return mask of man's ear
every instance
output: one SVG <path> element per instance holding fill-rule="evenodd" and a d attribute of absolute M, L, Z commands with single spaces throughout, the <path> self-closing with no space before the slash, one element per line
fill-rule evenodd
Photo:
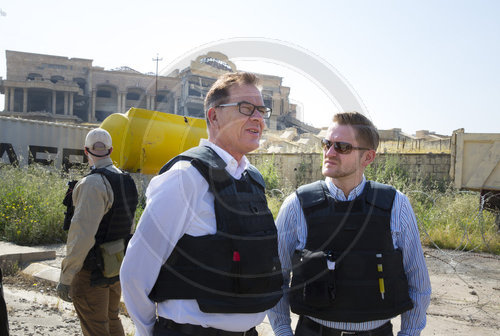
<path fill-rule="evenodd" d="M 376 156 L 376 151 L 371 149 L 372 150 L 367 150 L 362 157 L 362 164 L 365 168 L 373 162 Z"/>
<path fill-rule="evenodd" d="M 214 107 L 209 108 L 209 109 L 207 114 L 210 125 L 215 125 L 217 123 L 217 119 L 216 110 Z"/>

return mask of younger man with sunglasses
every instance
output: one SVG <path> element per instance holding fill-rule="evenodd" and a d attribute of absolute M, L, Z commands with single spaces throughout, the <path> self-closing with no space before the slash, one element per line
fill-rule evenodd
<path fill-rule="evenodd" d="M 374 160 L 379 140 L 379 135 L 374 125 L 362 113 L 336 113 L 323 141 L 323 164 L 322 173 L 327 179 L 302 186 L 283 203 L 277 219 L 279 250 L 286 286 L 282 300 L 268 313 L 271 324 L 276 335 L 293 335 L 289 310 L 300 316 L 294 335 L 359 335 L 384 336 L 393 335 L 390 319 L 401 314 L 401 329 L 398 336 L 419 335 L 426 323 L 426 310 L 430 301 L 431 287 L 421 245 L 415 216 L 407 197 L 390 186 L 365 180 L 364 171 Z M 293 273 L 290 289 L 290 272 Z"/>

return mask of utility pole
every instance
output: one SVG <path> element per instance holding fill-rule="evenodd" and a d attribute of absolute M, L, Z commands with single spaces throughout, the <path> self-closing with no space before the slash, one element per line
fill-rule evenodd
<path fill-rule="evenodd" d="M 155 91 L 154 104 L 153 109 L 156 109 L 157 101 L 158 87 L 157 89 L 158 79 L 158 65 L 159 61 L 163 61 L 161 60 L 163 59 L 158 57 L 159 56 L 157 52 L 157 57 L 155 58 L 151 59 L 156 62 L 156 69 L 155 86 Z"/>

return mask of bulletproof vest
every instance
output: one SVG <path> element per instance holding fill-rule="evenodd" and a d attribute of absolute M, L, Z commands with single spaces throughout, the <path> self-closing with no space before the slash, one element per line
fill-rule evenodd
<path fill-rule="evenodd" d="M 403 266 L 402 254 L 400 250 L 394 248 L 390 226 L 392 206 L 396 191 L 393 187 L 367 180 L 363 193 L 351 201 L 337 201 L 329 194 L 325 181 L 319 181 L 299 188 L 296 193 L 303 209 L 307 224 L 307 238 L 304 250 L 296 251 L 293 260 L 293 273 L 290 296 L 290 303 L 292 312 L 325 320 L 341 322 L 362 322 L 392 318 L 414 307 L 408 292 L 408 285 Z"/>
<path fill-rule="evenodd" d="M 209 184 L 209 191 L 213 193 L 217 230 L 215 234 L 196 237 L 185 234 L 177 243 L 171 254 L 161 269 L 156 282 L 148 297 L 156 302 L 181 299 L 196 299 L 201 311 L 208 313 L 254 313 L 264 311 L 274 306 L 282 296 L 282 276 L 277 244 L 277 232 L 272 215 L 268 207 L 264 191 L 264 181 L 259 172 L 252 166 L 245 170 L 240 180 L 236 180 L 226 172 L 224 161 L 209 147 L 202 146 L 193 148 L 171 160 L 159 173 L 166 171 L 178 160 L 188 160 L 196 168 Z"/>
<path fill-rule="evenodd" d="M 100 174 L 106 178 L 109 182 L 113 191 L 113 203 L 111 209 L 103 216 L 95 236 L 95 244 L 88 254 L 84 262 L 84 268 L 93 272 L 91 278 L 92 284 L 107 283 L 112 283 L 117 281 L 119 277 L 109 278 L 105 278 L 100 271 L 102 267 L 102 259 L 100 255 L 99 245 L 104 243 L 121 239 L 128 240 L 133 222 L 138 201 L 138 195 L 135 183 L 130 175 L 124 172 L 118 173 L 109 170 L 105 168 L 93 169 L 90 174 Z"/>

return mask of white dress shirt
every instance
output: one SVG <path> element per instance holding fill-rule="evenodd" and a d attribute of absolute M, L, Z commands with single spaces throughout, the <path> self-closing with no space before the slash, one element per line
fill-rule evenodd
<path fill-rule="evenodd" d="M 147 202 L 136 231 L 129 243 L 120 274 L 123 298 L 128 312 L 136 326 L 136 336 L 151 335 L 157 314 L 162 317 L 183 324 L 191 324 L 231 331 L 245 331 L 261 323 L 265 317 L 265 312 L 250 314 L 221 314 L 201 312 L 196 300 L 168 300 L 155 304 L 148 296 L 157 279 L 161 267 L 166 261 L 180 238 L 185 234 L 199 236 L 216 233 L 216 224 L 213 195 L 208 189 L 208 184 L 196 168 L 191 165 L 189 161 L 178 161 L 166 172 L 152 179 L 146 191 Z M 229 153 L 205 139 L 201 139 L 200 145 L 212 148 L 224 161 L 227 165 L 225 169 L 234 179 L 240 179 L 243 172 L 250 165 L 245 155 L 238 163 Z"/>
<path fill-rule="evenodd" d="M 394 247 L 403 250 L 403 265 L 408 280 L 409 290 L 409 295 L 414 304 L 414 308 L 401 314 L 401 330 L 397 336 L 418 336 L 426 323 L 426 311 L 430 301 L 431 288 L 430 281 L 420 241 L 419 232 L 414 213 L 407 197 L 397 190 L 392 208 L 390 225 Z M 288 290 L 292 263 L 292 257 L 295 250 L 300 250 L 305 247 L 307 236 L 307 226 L 305 217 L 296 193 L 292 193 L 284 202 L 279 212 L 276 222 L 278 231 L 279 253 L 284 275 L 285 290 L 282 298 L 275 307 L 269 310 L 268 314 L 273 330 L 277 336 L 292 335 Z M 355 331 L 376 329 L 389 320 L 380 320 L 357 323 L 327 321 L 310 317 L 314 321 L 330 328 Z M 343 191 L 334 185 L 330 178 L 325 178 L 329 193 L 337 200 L 342 201 L 352 200 L 362 193 L 366 183 L 364 175 L 362 182 L 345 197 Z"/>

